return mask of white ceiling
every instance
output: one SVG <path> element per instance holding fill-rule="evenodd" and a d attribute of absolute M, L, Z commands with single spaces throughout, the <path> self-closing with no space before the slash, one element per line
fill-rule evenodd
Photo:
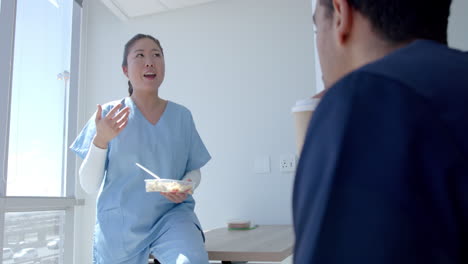
<path fill-rule="evenodd" d="M 101 0 L 112 12 L 122 20 L 126 20 L 137 17 L 159 13 L 181 8 L 202 4 L 217 0 Z"/>

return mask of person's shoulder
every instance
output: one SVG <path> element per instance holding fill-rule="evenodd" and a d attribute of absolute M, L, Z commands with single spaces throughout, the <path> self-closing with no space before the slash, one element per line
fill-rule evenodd
<path fill-rule="evenodd" d="M 396 87 L 405 88 L 405 84 L 399 80 L 394 78 L 391 76 L 367 70 L 366 68 L 360 68 L 346 75 L 334 84 L 326 94 L 330 96 L 338 96 L 343 99 L 359 95 L 363 95 L 371 93 L 380 93 L 384 91 L 386 87 L 392 87 L 393 90 Z"/>
<path fill-rule="evenodd" d="M 178 103 L 168 100 L 167 103 L 167 107 L 171 109 L 171 113 L 172 112 L 178 115 L 187 116 L 191 116 L 191 111 L 185 106 L 179 103 Z"/>
<path fill-rule="evenodd" d="M 125 97 L 124 99 L 120 99 L 107 102 L 103 104 L 102 105 L 103 111 L 104 109 L 108 110 L 112 109 L 112 108 L 120 103 L 125 104 Z"/>
<path fill-rule="evenodd" d="M 124 103 L 125 105 L 124 99 L 118 99 L 120 100 L 115 100 L 111 101 L 101 104 L 102 110 L 102 115 L 105 116 L 112 108 L 120 103 Z M 93 115 L 94 116 L 96 112 L 96 110 Z"/>
<path fill-rule="evenodd" d="M 374 73 L 387 76 L 389 78 L 401 81 L 407 85 L 417 89 L 421 87 L 439 86 L 439 80 L 452 81 L 465 78 L 468 67 L 468 54 L 456 49 L 451 48 L 444 44 L 429 40 L 417 40 L 390 53 L 380 59 L 366 65 L 360 69 Z"/>
<path fill-rule="evenodd" d="M 371 109 L 380 109 L 385 105 L 389 104 L 390 108 L 398 106 L 399 102 L 408 102 L 419 101 L 418 96 L 407 86 L 402 82 L 385 75 L 367 71 L 364 69 L 359 69 L 346 75 L 336 83 L 326 92 L 319 105 L 317 112 L 322 111 L 320 108 L 326 109 L 322 112 L 339 111 L 345 112 L 354 111 L 368 111 Z"/>

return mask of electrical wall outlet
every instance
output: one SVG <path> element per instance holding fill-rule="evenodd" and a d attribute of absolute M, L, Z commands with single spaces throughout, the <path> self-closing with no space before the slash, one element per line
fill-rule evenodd
<path fill-rule="evenodd" d="M 285 154 L 280 156 L 280 171 L 283 172 L 295 172 L 297 163 L 296 155 L 294 154 Z"/>

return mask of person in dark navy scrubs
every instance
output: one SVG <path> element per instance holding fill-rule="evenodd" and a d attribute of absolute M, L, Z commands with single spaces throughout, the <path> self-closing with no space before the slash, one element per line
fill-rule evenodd
<path fill-rule="evenodd" d="M 293 263 L 304 264 L 335 264 L 350 263 L 397 264 L 468 263 L 468 53 L 447 47 L 447 26 L 451 0 L 318 0 L 314 15 L 319 56 L 326 90 L 310 122 L 296 174 L 293 197 L 293 219 L 296 238 Z"/>

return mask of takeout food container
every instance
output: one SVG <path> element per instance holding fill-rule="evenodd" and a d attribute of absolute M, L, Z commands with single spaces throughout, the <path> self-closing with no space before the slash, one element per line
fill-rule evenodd
<path fill-rule="evenodd" d="M 192 195 L 194 186 L 193 182 L 176 180 L 168 179 L 145 179 L 145 184 L 146 192 L 187 192 Z"/>

